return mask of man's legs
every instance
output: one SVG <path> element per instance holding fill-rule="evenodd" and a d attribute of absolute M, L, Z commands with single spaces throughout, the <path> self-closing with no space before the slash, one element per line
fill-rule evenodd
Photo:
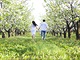
<path fill-rule="evenodd" d="M 45 39 L 46 31 L 43 31 L 43 41 Z"/>
<path fill-rule="evenodd" d="M 41 31 L 41 36 L 43 40 L 45 39 L 46 31 Z"/>
<path fill-rule="evenodd" d="M 41 36 L 43 39 L 43 31 L 41 31 Z"/>

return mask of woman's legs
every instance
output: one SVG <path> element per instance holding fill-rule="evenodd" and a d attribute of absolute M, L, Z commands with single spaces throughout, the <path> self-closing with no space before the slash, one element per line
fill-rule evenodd
<path fill-rule="evenodd" d="M 33 41 L 35 37 L 35 34 L 33 34 L 32 37 Z"/>
<path fill-rule="evenodd" d="M 34 40 L 36 32 L 36 30 L 33 30 L 32 33 L 32 39 Z"/>

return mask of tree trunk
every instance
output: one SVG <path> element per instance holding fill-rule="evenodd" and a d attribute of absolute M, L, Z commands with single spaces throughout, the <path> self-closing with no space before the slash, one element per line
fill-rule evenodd
<path fill-rule="evenodd" d="M 54 31 L 54 35 L 55 37 L 55 33 Z"/>
<path fill-rule="evenodd" d="M 60 36 L 62 36 L 62 33 L 60 31 Z"/>
<path fill-rule="evenodd" d="M 68 32 L 68 38 L 70 38 L 71 34 L 70 33 L 70 29 L 68 21 L 66 21 Z"/>
<path fill-rule="evenodd" d="M 56 32 L 56 33 L 58 37 L 58 32 Z"/>
<path fill-rule="evenodd" d="M 25 35 L 25 31 L 24 30 L 23 35 Z"/>
<path fill-rule="evenodd" d="M 17 30 L 15 28 L 15 36 L 17 36 Z"/>
<path fill-rule="evenodd" d="M 67 29 L 63 28 L 64 33 L 62 34 L 64 34 L 64 38 L 66 38 L 66 30 Z"/>
<path fill-rule="evenodd" d="M 64 31 L 64 38 L 66 38 L 66 31 Z"/>
<path fill-rule="evenodd" d="M 5 38 L 5 34 L 6 33 L 2 32 L 2 38 Z"/>
<path fill-rule="evenodd" d="M 8 30 L 8 37 L 10 37 L 10 30 Z"/>
<path fill-rule="evenodd" d="M 71 36 L 70 32 L 70 28 L 68 26 L 68 38 L 72 37 Z"/>

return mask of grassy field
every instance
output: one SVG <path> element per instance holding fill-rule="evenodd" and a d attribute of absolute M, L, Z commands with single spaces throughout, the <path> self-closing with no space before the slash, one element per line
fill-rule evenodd
<path fill-rule="evenodd" d="M 28 35 L 24 36 L 19 36 L 15 37 L 7 38 L 4 39 L 0 38 L 0 60 L 80 60 L 80 40 L 75 40 L 75 39 L 74 35 L 73 37 L 69 39 L 70 38 L 65 38 L 65 39 L 61 37 L 56 37 L 49 35 L 48 34 L 45 40 L 42 40 L 40 36 L 39 37 L 39 33 L 35 38 L 35 40 L 31 40 L 33 39 L 31 37 L 29 33 Z"/>

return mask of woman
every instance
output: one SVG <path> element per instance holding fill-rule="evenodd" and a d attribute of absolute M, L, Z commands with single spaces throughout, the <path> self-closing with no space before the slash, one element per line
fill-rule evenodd
<path fill-rule="evenodd" d="M 31 31 L 32 35 L 32 39 L 36 38 L 35 37 L 37 25 L 34 20 L 33 22 L 32 20 Z"/>

